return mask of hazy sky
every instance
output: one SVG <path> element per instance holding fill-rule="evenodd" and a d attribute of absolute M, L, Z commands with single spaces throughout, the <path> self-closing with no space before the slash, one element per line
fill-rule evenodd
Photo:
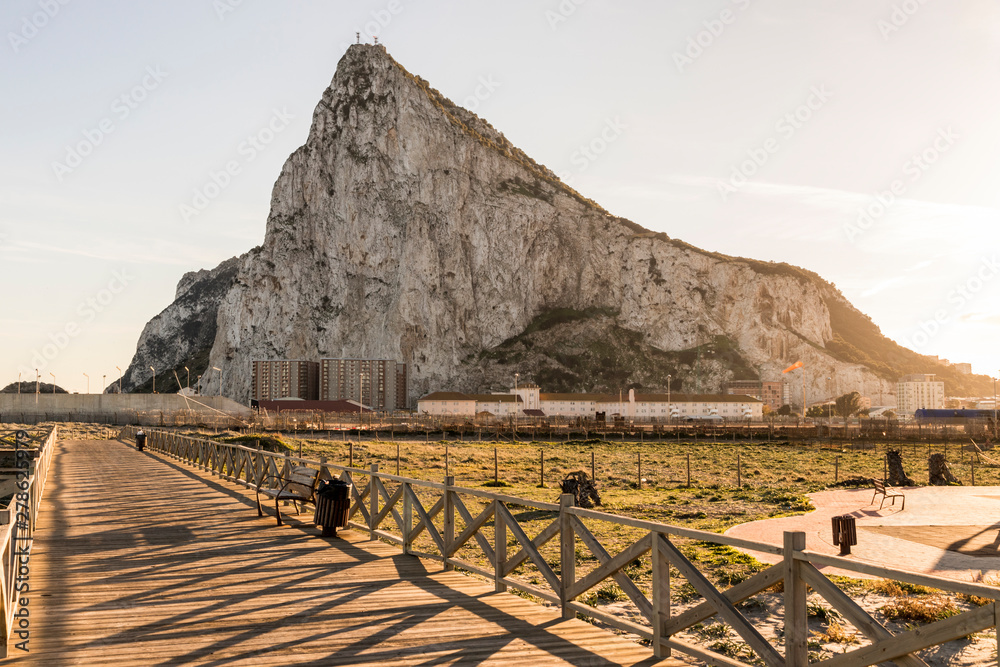
<path fill-rule="evenodd" d="M 286 157 L 306 139 L 312 111 L 348 44 L 378 36 L 397 60 L 452 99 L 483 116 L 521 148 L 613 213 L 709 250 L 798 264 L 831 280 L 890 337 L 920 352 L 973 363 L 974 371 L 996 376 L 1000 367 L 1000 103 L 1000 8 L 994 0 L 735 0 L 487 2 L 239 0 L 155 1 L 5 0 L 0 9 L 0 265 L 6 276 L 0 335 L 0 384 L 40 374 L 72 391 L 98 390 L 130 362 L 142 326 L 172 301 L 177 281 L 187 271 L 209 268 L 262 242 L 272 185 Z M 211 177 L 233 160 L 240 172 L 218 187 Z"/>

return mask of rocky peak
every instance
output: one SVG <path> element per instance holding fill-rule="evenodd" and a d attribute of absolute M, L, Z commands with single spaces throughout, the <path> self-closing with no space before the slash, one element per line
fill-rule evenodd
<path fill-rule="evenodd" d="M 776 378 L 787 365 L 800 359 L 806 362 L 809 397 L 829 397 L 826 377 L 836 373 L 846 386 L 883 399 L 894 390 L 887 355 L 916 356 L 890 343 L 829 284 L 803 269 L 707 252 L 614 216 L 576 192 L 513 145 L 486 121 L 449 101 L 424 80 L 407 72 L 381 46 L 350 46 L 314 112 L 308 140 L 286 162 L 274 186 L 265 239 L 260 247 L 210 273 L 186 274 L 178 288 L 178 300 L 154 322 L 161 335 L 181 335 L 193 320 L 211 318 L 211 347 L 206 363 L 226 370 L 211 375 L 209 391 L 247 400 L 253 358 L 389 357 L 409 364 L 411 398 L 442 388 L 472 391 L 494 388 L 516 372 L 574 386 L 631 386 L 651 390 L 662 389 L 670 372 L 678 392 L 694 385 L 696 375 L 704 391 L 720 391 L 722 382 L 737 376 Z M 528 330 L 561 311 L 600 314 L 552 328 L 541 338 Z M 197 310 L 188 303 L 196 285 L 211 278 L 219 290 L 204 291 Z M 144 331 L 136 359 L 154 357 L 155 339 Z M 642 359 L 654 356 L 658 363 L 638 369 Z M 702 365 L 701 350 L 719 357 Z M 689 350 L 699 350 L 696 364 L 687 363 Z M 871 356 L 873 340 L 886 348 Z"/>

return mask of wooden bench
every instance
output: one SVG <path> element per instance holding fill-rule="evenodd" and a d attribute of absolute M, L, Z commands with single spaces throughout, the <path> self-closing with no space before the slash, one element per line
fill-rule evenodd
<path fill-rule="evenodd" d="M 298 502 L 315 504 L 315 492 L 319 475 L 319 471 L 304 466 L 291 468 L 287 475 L 268 476 L 256 487 L 258 516 L 263 516 L 260 498 L 261 494 L 275 498 L 277 525 L 282 525 L 279 505 L 281 501 L 292 501 L 297 515 L 299 511 Z"/>
<path fill-rule="evenodd" d="M 902 492 L 887 485 L 882 480 L 878 480 L 873 478 L 870 482 L 873 484 L 874 492 L 871 504 L 873 504 L 876 497 L 881 494 L 882 498 L 879 509 L 881 509 L 886 499 L 891 498 L 893 506 L 897 497 L 902 498 L 901 511 L 905 509 L 905 496 Z"/>

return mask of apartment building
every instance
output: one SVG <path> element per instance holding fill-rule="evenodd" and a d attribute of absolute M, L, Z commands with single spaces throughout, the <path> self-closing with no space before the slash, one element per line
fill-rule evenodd
<path fill-rule="evenodd" d="M 944 383 L 935 380 L 936 374 L 910 374 L 902 377 L 897 384 L 897 413 L 902 416 L 912 416 L 917 409 L 943 409 L 945 400 Z"/>
<path fill-rule="evenodd" d="M 318 391 L 319 363 L 306 360 L 253 360 L 252 364 L 251 383 L 251 398 L 258 401 L 285 399 L 318 400 Z"/>

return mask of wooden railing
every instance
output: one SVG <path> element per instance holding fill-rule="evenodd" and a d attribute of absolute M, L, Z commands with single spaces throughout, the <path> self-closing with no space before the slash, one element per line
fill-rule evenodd
<path fill-rule="evenodd" d="M 0 450 L 13 458 L 13 464 L 1 477 L 14 494 L 5 509 L 0 510 L 0 618 L 3 622 L 0 628 L 0 657 L 6 657 L 10 640 L 19 640 L 27 642 L 29 636 L 30 610 L 26 603 L 30 584 L 30 552 L 39 509 L 57 436 L 57 426 L 42 430 L 0 431 Z"/>
<path fill-rule="evenodd" d="M 497 592 L 513 588 L 560 606 L 565 619 L 582 615 L 649 640 L 657 657 L 666 657 L 674 649 L 713 665 L 728 667 L 750 666 L 737 659 L 676 638 L 677 633 L 716 616 L 742 637 L 759 661 L 770 667 L 803 667 L 809 665 L 858 667 L 892 661 L 906 667 L 925 665 L 915 652 L 984 630 L 995 629 L 1000 618 L 1000 588 L 860 563 L 850 559 L 807 551 L 804 532 L 785 532 L 783 548 L 698 530 L 573 507 L 573 496 L 563 495 L 558 505 L 456 486 L 451 476 L 440 484 L 382 473 L 376 463 L 369 469 L 352 468 L 236 445 L 148 430 L 147 446 L 249 488 L 295 464 L 318 468 L 321 478 L 339 477 L 353 484 L 349 525 L 377 538 L 399 545 L 405 553 L 441 562 L 446 569 L 460 568 L 493 581 Z M 993 600 L 982 606 L 895 636 L 816 568 L 826 566 Z M 685 538 L 782 556 L 782 561 L 723 591 L 716 588 L 675 543 L 675 538 Z M 869 641 L 840 655 L 809 662 L 807 588 L 818 593 Z M 780 583 L 784 586 L 784 640 L 777 645 L 766 639 L 736 605 Z M 605 613 L 578 600 L 608 580 L 614 580 L 638 611 L 640 622 Z M 671 566 L 704 598 L 703 602 L 678 614 L 671 613 Z M 601 522 L 613 524 L 616 534 L 632 531 L 639 537 L 613 555 L 599 540 L 591 526 Z M 647 554 L 651 560 L 652 582 L 649 596 L 623 570 Z M 134 440 L 135 427 L 124 428 L 121 437 Z M 534 568 L 529 572 L 514 576 L 522 568 Z M 577 554 L 582 545 L 590 554 Z"/>

